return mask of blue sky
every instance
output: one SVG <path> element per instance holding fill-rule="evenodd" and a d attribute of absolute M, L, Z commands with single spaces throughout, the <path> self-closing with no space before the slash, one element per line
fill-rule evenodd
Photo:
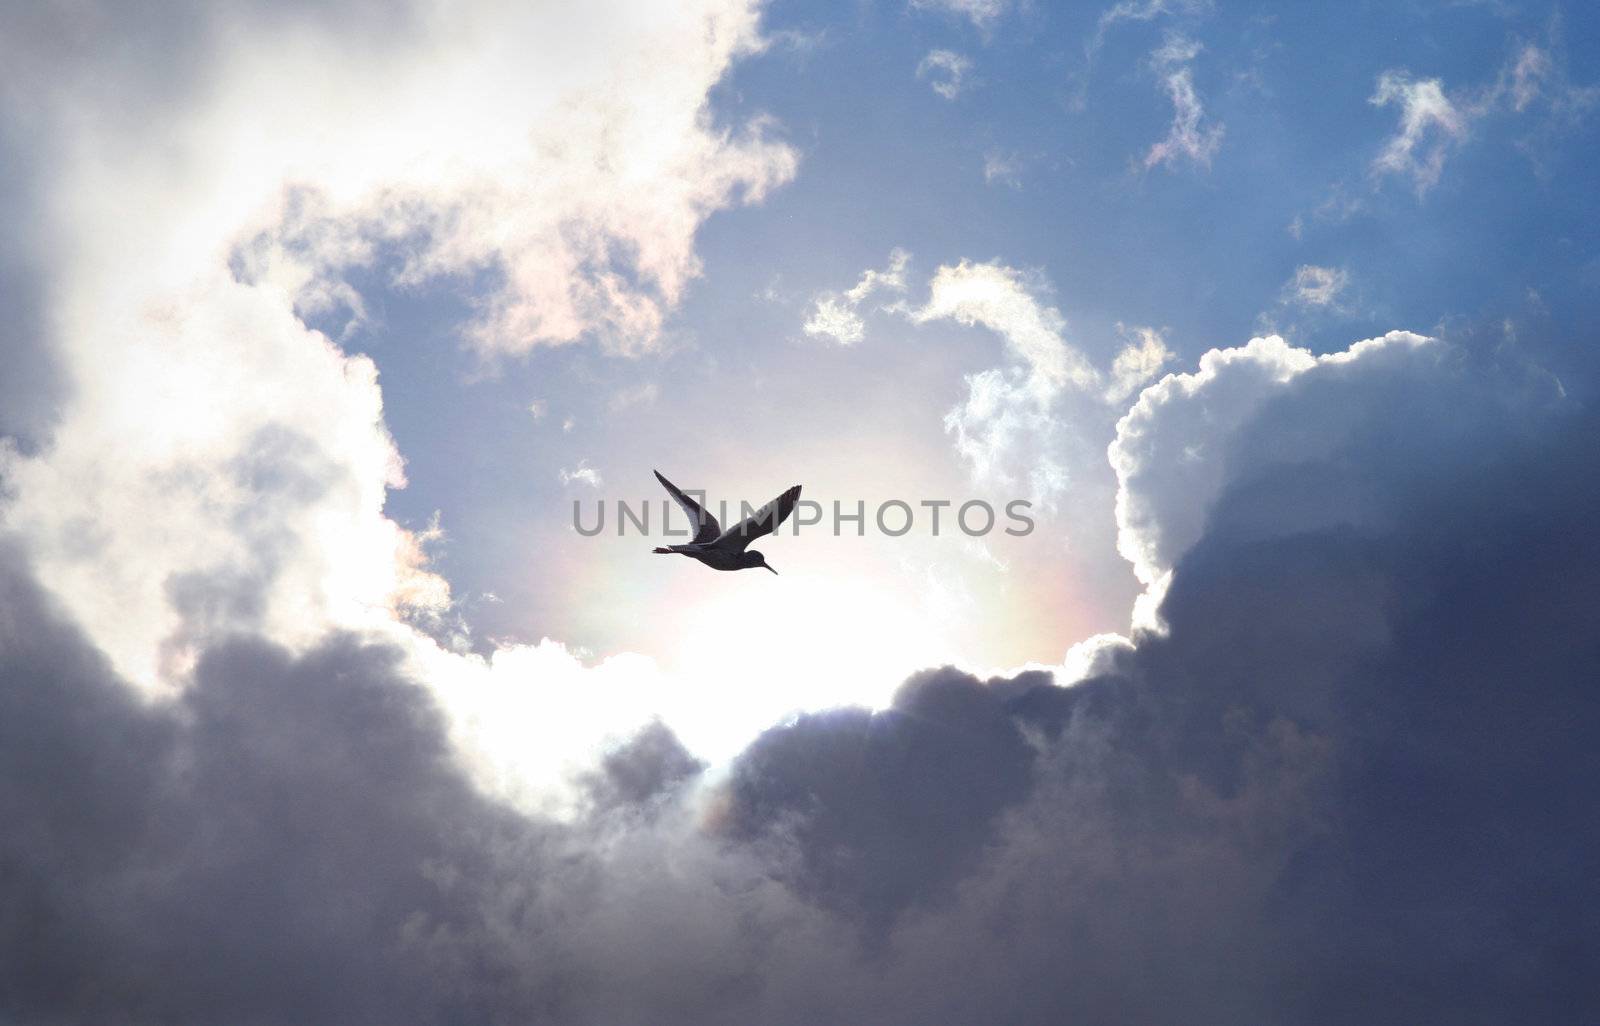
<path fill-rule="evenodd" d="M 583 343 L 490 360 L 454 342 L 473 300 L 473 281 L 389 288 L 381 270 L 360 279 L 375 318 L 345 338 L 379 364 L 389 425 L 407 462 L 408 488 L 390 494 L 388 509 L 415 528 L 439 510 L 447 537 L 436 555 L 478 633 L 527 641 L 559 636 L 596 653 L 668 644 L 638 629 L 659 593 L 641 583 L 618 618 L 587 614 L 569 593 L 594 550 L 610 574 L 631 573 L 636 547 L 570 536 L 570 502 L 650 496 L 652 466 L 715 489 L 780 489 L 794 476 L 825 500 L 874 475 L 892 450 L 908 499 L 977 495 L 949 445 L 942 418 L 961 398 L 963 377 L 995 364 L 1002 344 L 993 331 L 863 309 L 866 340 L 846 348 L 802 331 L 817 297 L 847 289 L 899 247 L 910 253 L 907 297 L 918 302 L 936 268 L 966 260 L 1018 268 L 1042 303 L 1062 312 L 1066 337 L 1095 363 L 1108 365 L 1134 326 L 1158 329 L 1172 355 L 1164 370 L 1191 370 L 1200 354 L 1273 331 L 1317 354 L 1399 327 L 1427 334 L 1445 323 L 1524 325 L 1518 343 L 1556 367 L 1582 368 L 1585 353 L 1539 350 L 1553 326 L 1579 324 L 1600 286 L 1584 170 L 1595 152 L 1593 20 L 1584 9 L 1482 5 L 1240 6 L 1133 4 L 1123 8 L 1008 6 L 988 23 L 936 7 L 781 5 L 766 12 L 767 50 L 738 62 L 710 93 L 709 116 L 728 131 L 759 117 L 800 155 L 797 175 L 760 202 L 713 213 L 695 235 L 701 271 L 667 321 L 660 350 L 620 357 Z M 1026 596 L 1075 580 L 1072 610 L 1009 638 L 971 638 L 961 655 L 989 666 L 1052 661 L 1084 635 L 1122 629 L 1137 583 L 1110 547 L 1106 494 L 1086 479 L 1021 555 Z M 1424 123 L 1414 151 L 1420 163 L 1439 150 L 1437 181 L 1376 164 L 1401 127 L 1403 102 L 1373 103 L 1381 75 L 1397 71 L 1439 86 L 1464 119 L 1459 134 Z M 1186 40 L 1200 134 L 1219 132 L 1214 151 L 1144 166 L 1176 115 L 1157 50 Z M 953 97 L 939 95 L 919 65 L 936 50 L 970 63 Z M 1521 111 L 1510 91 L 1517 61 L 1531 46 L 1544 56 Z M 1329 277 L 1301 282 L 1335 286 L 1318 304 L 1302 300 L 1295 281 L 1303 267 Z M 1111 440 L 1111 421 L 1083 427 L 1091 455 Z M 563 484 L 561 473 L 592 466 L 605 487 Z M 805 443 L 812 461 L 768 463 Z M 932 561 L 959 562 L 946 547 L 920 550 Z M 715 434 L 741 440 L 694 452 Z M 1075 540 L 1069 554 L 1044 531 Z"/>

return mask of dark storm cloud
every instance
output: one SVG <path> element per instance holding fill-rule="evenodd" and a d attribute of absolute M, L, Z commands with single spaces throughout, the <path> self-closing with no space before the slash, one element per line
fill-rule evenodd
<path fill-rule="evenodd" d="M 65 394 L 64 376 L 56 358 L 49 351 L 44 302 L 46 275 L 38 260 L 30 253 L 26 241 L 36 236 L 39 225 L 39 205 L 32 178 L 38 160 L 32 146 L 34 133 L 0 119 L 0 224 L 6 227 L 0 234 L 0 368 L 0 437 L 9 436 L 29 452 L 37 448 L 54 419 L 55 409 Z"/>
<path fill-rule="evenodd" d="M 1162 612 L 1170 630 L 1112 658 L 1110 673 L 1064 690 L 1039 674 L 986 683 L 947 669 L 913 677 L 886 711 L 811 714 L 767 732 L 708 790 L 696 786 L 702 767 L 660 726 L 609 755 L 587 782 L 591 808 L 572 824 L 533 820 L 479 797 L 458 767 L 427 691 L 401 675 L 393 652 L 342 636 L 299 658 L 246 639 L 207 652 L 189 694 L 171 706 L 137 703 L 75 632 L 52 618 L 14 551 L 4 557 L 0 665 L 0 1018 L 21 1023 L 551 1022 L 555 1023 L 1590 1022 L 1600 1007 L 1596 808 L 1600 581 L 1600 425 L 1470 344 L 1375 380 L 1353 371 L 1308 376 L 1268 404 L 1232 447 L 1229 479 L 1200 540 L 1179 560 Z M 1294 438 L 1353 408 L 1355 429 Z"/>
<path fill-rule="evenodd" d="M 4 818 L 0 979 L 5 1009 L 20 1021 L 403 1022 L 437 997 L 406 941 L 407 930 L 435 927 L 451 919 L 450 893 L 430 872 L 474 863 L 461 849 L 482 845 L 508 822 L 478 799 L 456 770 L 427 694 L 394 675 L 395 654 L 339 638 L 299 661 L 269 647 L 243 641 L 208 654 L 192 691 L 176 708 L 142 706 L 71 630 L 51 620 L 7 553 L 0 755 Z"/>
<path fill-rule="evenodd" d="M 793 881 L 802 894 L 877 926 L 912 901 L 932 895 L 970 865 L 991 834 L 995 815 L 1024 798 L 1031 787 L 1036 750 L 1024 737 L 1025 718 L 1012 714 L 1002 690 L 948 667 L 914 676 L 899 690 L 889 709 L 876 713 L 850 708 L 806 715 L 757 739 L 737 762 L 729 787 L 728 833 L 747 841 L 777 836 L 792 839 L 800 862 L 791 867 Z"/>

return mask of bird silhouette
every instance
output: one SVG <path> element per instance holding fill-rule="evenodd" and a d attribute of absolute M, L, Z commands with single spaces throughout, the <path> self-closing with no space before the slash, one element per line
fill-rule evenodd
<path fill-rule="evenodd" d="M 757 538 L 772 534 L 794 509 L 801 490 L 799 485 L 793 486 L 740 523 L 724 531 L 710 513 L 655 470 L 656 478 L 683 510 L 695 532 L 692 541 L 686 544 L 655 547 L 652 551 L 657 554 L 680 554 L 693 558 L 714 569 L 726 571 L 763 567 L 777 574 L 760 551 L 748 549 L 748 545 Z"/>

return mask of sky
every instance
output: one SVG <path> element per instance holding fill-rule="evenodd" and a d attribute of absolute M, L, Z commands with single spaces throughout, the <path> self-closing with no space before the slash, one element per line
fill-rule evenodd
<path fill-rule="evenodd" d="M 1471 1022 L 1588 1022 L 1600 1011 L 1594 908 L 1596 664 L 1600 218 L 1589 170 L 1600 156 L 1600 18 L 1582 5 L 1497 2 L 1268 5 L 1219 0 L 593 3 L 76 3 L 3 10 L 0 20 L 0 715 L 0 1021 L 30 1023 Z M 736 510 L 799 484 L 822 518 L 757 544 L 780 574 L 723 572 L 654 554 L 666 505 L 653 470 Z M 955 517 L 970 502 L 998 511 L 995 529 L 969 535 Z M 618 532 L 618 503 L 650 506 L 652 532 Z M 903 534 L 874 517 L 890 501 L 914 514 Z M 832 530 L 834 504 L 866 521 Z"/>

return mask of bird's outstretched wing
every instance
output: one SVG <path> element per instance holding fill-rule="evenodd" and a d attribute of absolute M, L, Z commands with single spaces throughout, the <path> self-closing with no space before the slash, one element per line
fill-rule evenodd
<path fill-rule="evenodd" d="M 755 539 L 771 534 L 791 513 L 797 503 L 801 488 L 797 485 L 787 490 L 740 523 L 728 529 L 717 540 L 718 547 L 742 551 Z"/>
<path fill-rule="evenodd" d="M 654 471 L 655 476 L 688 517 L 691 526 L 695 532 L 691 543 L 699 544 L 707 543 L 717 539 L 722 532 L 718 521 L 705 509 L 664 477 L 658 471 Z"/>

